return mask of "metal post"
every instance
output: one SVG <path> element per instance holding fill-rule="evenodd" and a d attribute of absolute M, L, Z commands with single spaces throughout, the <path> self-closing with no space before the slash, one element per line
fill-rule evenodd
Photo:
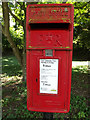
<path fill-rule="evenodd" d="M 45 112 L 43 114 L 43 120 L 53 120 L 53 113 L 49 113 Z"/>

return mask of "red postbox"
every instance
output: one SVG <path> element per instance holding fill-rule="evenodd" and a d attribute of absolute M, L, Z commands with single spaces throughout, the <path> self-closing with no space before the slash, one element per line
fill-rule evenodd
<path fill-rule="evenodd" d="M 73 25 L 74 9 L 72 5 L 70 4 L 45 4 L 37 5 L 33 4 L 35 5 L 28 5 L 26 15 L 26 32 L 27 32 L 26 36 L 27 62 L 27 106 L 28 110 L 32 111 L 47 112 L 55 112 L 64 113 L 69 112 L 70 102 L 71 83 L 71 79 L 72 59 L 72 54 L 73 34 Z"/>

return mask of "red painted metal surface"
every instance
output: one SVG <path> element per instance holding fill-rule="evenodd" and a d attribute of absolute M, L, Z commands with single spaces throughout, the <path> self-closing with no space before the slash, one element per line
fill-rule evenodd
<path fill-rule="evenodd" d="M 40 5 L 28 5 L 26 15 L 26 32 L 27 32 L 26 36 L 27 42 L 26 40 L 27 56 L 27 106 L 28 110 L 34 111 L 45 112 L 55 112 L 64 113 L 69 112 L 70 104 L 71 81 L 71 77 L 72 59 L 72 54 L 73 34 L 73 25 L 74 9 L 72 5 L 70 4 L 44 4 Z M 42 59 L 49 60 L 58 60 L 58 87 L 57 94 L 44 93 L 40 93 L 40 60 Z M 46 56 L 44 51 L 49 49 L 54 51 L 53 52 L 52 56 Z"/>

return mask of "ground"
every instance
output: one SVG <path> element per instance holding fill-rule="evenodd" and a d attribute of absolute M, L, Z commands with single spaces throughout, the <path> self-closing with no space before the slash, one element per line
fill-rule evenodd
<path fill-rule="evenodd" d="M 6 56 L 4 57 L 3 58 L 3 62 L 1 79 L 2 83 L 2 116 L 4 120 L 8 118 L 9 119 L 15 118 L 16 119 L 20 118 L 24 119 L 28 119 L 32 118 L 35 119 L 39 119 L 43 117 L 43 114 L 39 112 L 31 112 L 27 110 L 26 99 L 27 95 L 26 82 L 22 82 L 22 72 L 20 66 L 17 61 L 15 57 L 13 56 Z M 89 102 L 89 97 L 88 90 L 89 86 L 88 81 L 89 74 L 88 73 L 88 66 L 86 65 L 82 66 L 82 65 L 80 66 L 73 66 L 72 71 L 72 77 L 71 94 L 70 111 L 70 112 L 65 114 L 63 113 L 54 113 L 54 117 L 55 119 L 64 120 L 65 118 L 68 119 L 81 119 L 79 120 L 85 119 L 89 120 L 89 112 L 90 114 L 88 102 Z"/>

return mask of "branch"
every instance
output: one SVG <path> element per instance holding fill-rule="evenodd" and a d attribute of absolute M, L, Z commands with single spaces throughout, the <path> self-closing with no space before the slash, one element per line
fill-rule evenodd
<path fill-rule="evenodd" d="M 3 15 L 4 23 L 5 27 L 5 31 L 4 29 L 5 35 L 8 30 L 9 32 L 9 19 L 8 6 L 7 2 L 2 2 Z"/>
<path fill-rule="evenodd" d="M 4 22 L 4 26 L 2 28 L 3 33 L 7 38 L 8 42 L 9 42 L 12 49 L 20 64 L 22 67 L 22 60 L 19 50 L 16 46 L 10 34 L 9 27 L 9 12 L 8 8 L 9 10 L 8 6 L 8 2 L 3 2 L 2 5 L 3 12 Z"/>
<path fill-rule="evenodd" d="M 19 18 L 14 15 L 10 9 L 9 7 L 9 12 L 15 19 L 15 20 L 19 22 L 21 26 L 22 25 L 23 26 L 24 25 L 23 21 L 19 19 Z"/>
<path fill-rule="evenodd" d="M 87 4 L 88 3 L 84 4 L 83 6 L 79 7 L 74 7 L 74 9 L 83 9 Z"/>
<path fill-rule="evenodd" d="M 24 3 L 24 1 L 22 6 L 21 3 L 21 2 L 17 2 L 25 12 L 26 10 Z"/>

